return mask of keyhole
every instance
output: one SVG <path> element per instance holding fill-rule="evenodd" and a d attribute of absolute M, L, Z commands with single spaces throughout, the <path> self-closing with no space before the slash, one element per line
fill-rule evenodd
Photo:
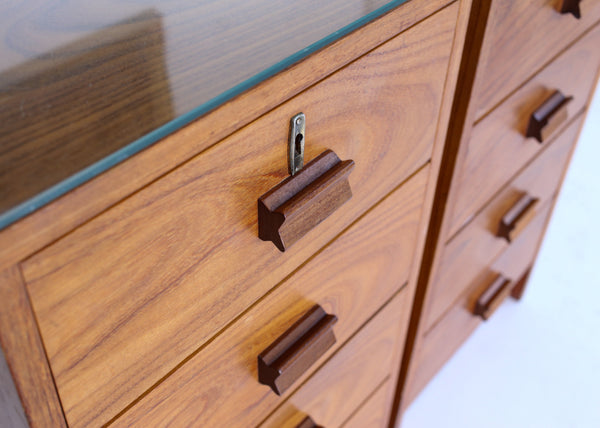
<path fill-rule="evenodd" d="M 302 151 L 301 144 L 303 139 L 303 135 L 302 134 L 298 134 L 295 139 L 295 155 L 296 157 L 302 155 Z"/>

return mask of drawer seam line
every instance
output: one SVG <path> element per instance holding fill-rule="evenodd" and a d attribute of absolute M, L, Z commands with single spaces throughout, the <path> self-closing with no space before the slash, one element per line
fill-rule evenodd
<path fill-rule="evenodd" d="M 180 163 L 147 182 L 141 187 L 117 200 L 112 204 L 99 211 L 94 215 L 86 219 L 72 229 L 60 236 L 48 242 L 20 261 L 22 263 L 28 260 L 48 247 L 72 234 L 77 230 L 113 208 L 119 205 L 185 165 L 222 143 L 227 139 L 246 128 L 246 127 L 309 90 L 335 74 L 349 67 L 357 61 L 363 58 L 383 45 L 389 42 L 396 37 L 412 29 L 423 22 L 454 4 L 457 0 L 452 0 L 443 6 L 429 15 L 407 27 L 400 32 L 383 41 L 350 61 L 302 89 L 294 95 L 286 99 L 264 112 L 258 115 L 233 131 L 223 136 L 222 138 L 199 151 Z M 75 191 L 80 187 L 78 186 L 70 191 Z M 313 55 L 321 51 L 320 50 L 313 53 Z M 160 140 L 154 144 L 160 144 Z M 238 97 L 234 97 L 230 102 Z M 197 120 L 204 116 L 200 116 Z"/>
<path fill-rule="evenodd" d="M 338 347 L 331 355 L 317 367 L 314 370 L 306 379 L 292 390 L 286 393 L 286 397 L 271 411 L 261 421 L 256 427 L 259 428 L 267 420 L 300 389 L 315 375 L 351 341 L 375 318 L 408 286 L 408 280 L 390 296 L 374 313 L 369 316 L 367 320 L 363 323 L 341 344 Z M 384 380 L 380 384 L 389 378 L 389 373 Z"/>
<path fill-rule="evenodd" d="M 413 178 L 421 172 L 432 162 L 429 158 L 422 166 L 418 168 L 379 200 L 356 218 L 324 245 L 311 255 L 288 274 L 274 285 L 268 291 L 247 307 L 216 332 L 197 349 L 181 361 L 158 380 L 138 397 L 120 411 L 102 426 L 106 427 L 110 425 L 132 408 L 173 374 L 219 337 L 247 313 L 259 304 L 303 267 L 315 258 L 331 245 L 351 228 L 359 222 L 373 210 Z M 398 291 L 402 290 L 404 285 Z"/>
<path fill-rule="evenodd" d="M 473 127 L 479 123 L 491 114 L 502 104 L 515 93 L 532 80 L 561 56 L 566 53 L 569 49 L 597 27 L 600 23 L 600 20 L 597 20 L 580 34 L 562 50 L 557 53 L 541 66 L 535 70 L 533 74 L 503 97 L 483 114 L 473 122 Z M 481 68 L 485 68 L 485 64 L 484 66 Z"/>
<path fill-rule="evenodd" d="M 429 325 L 425 331 L 422 336 L 424 338 L 442 322 L 444 318 L 448 313 L 454 307 L 470 292 L 472 287 L 467 287 L 458 295 L 446 309 L 444 309 L 431 325 Z M 547 201 L 540 208 L 539 214 L 534 217 L 534 221 L 539 218 L 537 217 L 543 214 L 547 216 L 551 213 L 545 211 L 551 208 L 552 201 L 558 196 L 556 190 Z M 487 267 L 491 266 L 511 247 L 507 247 L 500 251 L 491 261 Z"/>
<path fill-rule="evenodd" d="M 552 136 L 552 138 L 546 143 L 543 146 L 530 160 L 517 171 L 496 191 L 484 202 L 482 206 L 469 216 L 466 222 L 444 241 L 444 246 L 449 245 L 452 240 L 468 227 L 475 218 L 484 211 L 491 202 L 520 174 L 526 169 L 555 142 L 566 130 L 569 127 L 585 113 L 586 108 L 585 106 L 580 110 L 567 122 L 560 128 L 559 132 Z"/>
<path fill-rule="evenodd" d="M 379 392 L 382 387 L 390 380 L 391 375 L 388 374 L 368 395 L 351 413 L 342 423 L 338 428 L 342 428 L 361 410 L 374 395 Z"/>

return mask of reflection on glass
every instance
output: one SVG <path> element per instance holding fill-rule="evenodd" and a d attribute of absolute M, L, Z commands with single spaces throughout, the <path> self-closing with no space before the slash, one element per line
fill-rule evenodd
<path fill-rule="evenodd" d="M 259 82 L 406 0 L 308 0 L 297 2 L 286 0 L 173 0 L 169 1 L 139 0 L 133 2 L 70 0 L 44 0 L 35 2 L 0 3 L 0 27 L 5 32 L 0 48 L 0 218 L 1 228 L 103 171 Z"/>
<path fill-rule="evenodd" d="M 2 194 L 0 201 L 0 212 L 7 210 L 110 154 L 135 138 L 151 131 L 174 116 L 165 68 L 163 35 L 160 16 L 150 10 L 37 57 L 0 73 L 0 83 L 3 89 L 0 99 L 1 142 L 0 163 L 0 187 Z"/>

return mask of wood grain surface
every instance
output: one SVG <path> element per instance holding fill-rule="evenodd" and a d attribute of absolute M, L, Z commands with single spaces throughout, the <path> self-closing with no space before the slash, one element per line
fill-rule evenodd
<path fill-rule="evenodd" d="M 512 279 L 518 279 L 533 262 L 553 202 L 549 200 L 542 212 L 525 232 L 504 252 L 495 260 L 481 270 L 470 282 L 461 296 L 444 315 L 431 331 L 423 337 L 422 349 L 418 359 L 415 363 L 415 371 L 407 390 L 405 399 L 410 403 L 482 321 L 479 317 L 473 315 L 473 311 L 478 298 L 499 272 Z"/>
<path fill-rule="evenodd" d="M 337 314 L 338 321 L 334 328 L 337 344 L 320 359 L 295 385 L 299 385 L 333 352 L 338 348 L 405 283 L 411 266 L 426 184 L 428 170 L 424 169 L 298 270 L 192 358 L 172 374 L 115 422 L 115 426 L 124 426 L 171 423 L 182 426 L 194 423 L 205 426 L 251 426 L 257 424 L 282 401 L 266 386 L 257 382 L 257 355 L 317 302 L 329 313 Z M 410 300 L 406 298 L 406 307 L 397 314 L 398 319 L 406 318 Z M 290 396 L 291 390 L 281 397 Z M 398 333 L 398 340 L 402 340 L 402 334 Z"/>
<path fill-rule="evenodd" d="M 154 129 L 175 115 L 167 71 L 161 18 L 153 9 L 128 18 L 128 22 L 122 22 L 96 32 L 7 70 L 0 69 L 0 121 L 3 125 L 0 131 L 0 213 L 12 208 L 94 163 Z M 26 36 L 46 42 L 58 33 L 48 29 L 35 28 L 43 34 Z M 8 48 L 6 43 L 0 45 L 0 52 Z M 19 15 L 20 11 L 13 10 L 9 15 Z"/>
<path fill-rule="evenodd" d="M 396 296 L 381 312 L 328 361 L 271 415 L 259 426 L 263 428 L 295 428 L 295 421 L 287 419 L 289 414 L 294 410 L 309 415 L 318 424 L 324 427 L 340 427 L 389 375 L 395 343 L 401 338 L 406 327 L 398 322 L 398 313 L 406 308 L 404 296 Z"/>
<path fill-rule="evenodd" d="M 55 0 L 10 5 L 0 4 L 3 39 L 0 45 L 0 90 L 0 120 L 4 125 L 0 131 L 0 191 L 6 196 L 0 200 L 0 212 L 13 207 L 174 119 L 228 91 L 250 78 L 384 5 L 388 1 L 305 0 L 301 5 L 295 2 L 256 0 L 250 2 L 237 0 L 202 1 L 180 0 L 167 3 L 150 0 L 140 0 L 133 3 L 98 0 L 92 8 L 84 1 L 72 1 L 67 5 Z"/>
<path fill-rule="evenodd" d="M 66 427 L 65 421 L 58 395 L 56 391 L 42 342 L 39 335 L 35 319 L 19 268 L 15 267 L 0 272 L 0 343 L 9 368 L 12 373 L 16 388 L 20 398 L 27 421 L 32 428 L 55 427 Z"/>
<path fill-rule="evenodd" d="M 344 428 L 378 428 L 376 427 L 382 428 L 387 427 L 389 422 L 387 417 L 387 397 L 390 389 L 393 389 L 393 384 L 389 379 L 380 386 L 342 426 Z"/>
<path fill-rule="evenodd" d="M 419 363 L 422 359 L 425 322 L 420 322 L 426 316 L 427 306 L 431 299 L 431 288 L 444 255 L 445 244 L 461 227 L 457 227 L 451 232 L 453 205 L 457 197 L 461 197 L 460 175 L 470 150 L 469 142 L 472 138 L 472 125 L 480 117 L 479 125 L 489 118 L 478 113 L 479 95 L 487 83 L 483 65 L 490 63 L 494 54 L 490 35 L 484 36 L 488 19 L 502 19 L 507 15 L 497 9 L 489 10 L 491 6 L 509 2 L 484 1 L 473 3 L 473 12 L 467 35 L 457 94 L 462 94 L 455 98 L 440 176 L 438 180 L 435 201 L 414 306 L 408 341 L 402 366 L 401 379 L 406 385 L 400 408 L 405 409 L 425 384 L 451 354 L 470 333 L 474 327 L 462 329 L 459 327 L 441 332 L 438 339 L 442 345 L 447 336 L 453 335 L 457 337 L 456 346 L 444 356 L 443 349 L 438 353 L 432 352 L 439 358 L 440 364 L 430 366 L 431 371 L 423 377 L 423 370 L 419 370 Z M 503 77 L 512 78 L 513 68 L 519 68 L 528 59 L 520 59 L 513 64 L 512 60 L 516 51 L 509 50 L 507 60 L 501 67 L 508 67 Z M 563 73 L 568 80 L 577 80 L 581 77 L 570 78 L 569 73 L 582 67 L 565 64 Z M 498 37 L 507 37 L 507 41 L 512 44 L 507 35 L 524 30 L 521 26 L 515 26 L 506 32 L 498 33 Z M 528 7 L 538 2 L 511 2 L 510 7 Z M 487 172 L 493 174 L 503 169 L 491 161 Z M 472 197 L 482 197 L 486 202 L 495 192 L 486 193 L 482 191 Z M 532 30 L 539 32 L 540 37 L 546 37 L 546 32 L 541 30 L 541 25 L 531 25 Z M 541 64 L 527 72 L 529 77 L 546 64 Z M 507 153 L 511 153 L 514 149 L 498 144 Z M 582 106 L 589 100 L 589 93 L 582 93 L 584 99 Z M 512 132 L 499 129 L 494 135 Z M 542 49 L 533 55 L 549 53 Z M 566 41 L 565 46 L 572 42 L 575 36 L 570 40 Z M 536 50 L 544 43 L 536 43 Z M 528 39 L 516 43 L 529 43 Z M 548 59 L 559 52 L 558 48 Z M 516 86 L 525 82 L 522 78 Z M 583 29 L 576 34 L 581 34 L 587 30 Z M 556 88 L 547 88 L 549 93 Z M 571 114 L 578 109 L 569 109 Z M 548 40 L 557 35 L 550 34 Z M 498 188 L 506 183 L 507 177 Z M 507 91 L 501 99 L 509 95 Z M 586 61 L 580 58 L 582 64 Z M 461 334 L 463 339 L 458 338 Z"/>
<path fill-rule="evenodd" d="M 579 20 L 569 14 L 560 14 L 562 0 L 534 0 L 528 1 L 492 0 L 491 18 L 485 36 L 490 49 L 486 63 L 481 64 L 481 75 L 482 85 L 477 98 L 478 108 L 475 118 L 479 119 L 535 73 L 543 67 L 584 32 L 600 19 L 600 0 L 586 0 L 581 3 L 582 16 Z"/>
<path fill-rule="evenodd" d="M 566 107 L 571 118 L 586 105 L 590 91 L 594 85 L 600 63 L 600 26 L 597 26 L 547 67 L 512 95 L 488 116 L 474 126 L 468 145 L 468 153 L 463 167 L 460 172 L 457 195 L 453 209 L 453 215 L 447 238 L 451 237 L 482 207 L 486 200 L 510 179 L 515 173 L 541 150 L 541 145 L 533 138 L 525 138 L 530 115 L 534 111 L 557 89 L 567 96 L 575 97 Z"/>
<path fill-rule="evenodd" d="M 26 261 L 23 267 L 69 424 L 104 423 L 134 400 L 203 343 L 369 207 L 429 159 L 437 119 L 456 18 L 456 6 L 442 10 L 423 25 L 415 27 L 247 127 L 108 212 Z M 257 239 L 256 198 L 280 181 L 287 173 L 286 145 L 289 118 L 301 110 L 307 115 L 307 160 L 329 147 L 342 157 L 355 159 L 357 165 L 349 180 L 355 197 L 282 256 L 275 247 Z"/>
<path fill-rule="evenodd" d="M 295 2 L 256 0 L 250 2 L 237 0 L 202 1 L 182 0 L 166 3 L 153 0 L 140 0 L 133 3 L 97 0 L 92 8 L 84 1 L 72 1 L 67 6 L 55 0 L 10 5 L 0 4 L 3 40 L 0 44 L 0 86 L 3 95 L 0 101 L 0 120 L 4 125 L 0 131 L 0 191 L 6 196 L 0 200 L 0 213 L 20 203 L 185 113 L 211 100 L 255 75 L 386 4 L 386 0 L 363 1 L 331 0 L 327 2 L 305 0 L 301 5 Z"/>
<path fill-rule="evenodd" d="M 99 176 L 73 190 L 54 202 L 0 231 L 0 270 L 13 265 L 147 185 L 189 159 L 327 76 L 448 4 L 450 0 L 412 0 L 371 23 L 324 48 L 315 54 L 247 91 L 187 126 Z M 2 16 L 12 20 L 11 14 Z"/>
<path fill-rule="evenodd" d="M 443 248 L 443 255 L 435 279 L 431 286 L 430 297 L 423 319 L 424 331 L 428 331 L 440 317 L 457 299 L 480 269 L 485 266 L 510 244 L 504 239 L 496 235 L 503 217 L 526 193 L 539 199 L 538 207 L 544 205 L 552 198 L 558 187 L 583 119 L 581 114 L 569 125 L 567 129 L 548 145 L 540 155 L 520 172 L 514 180 L 509 184 L 462 230 Z"/>
<path fill-rule="evenodd" d="M 460 29 L 457 33 L 455 52 L 461 52 L 459 57 L 452 56 L 451 74 L 455 73 L 450 90 L 453 94 L 444 107 L 448 119 L 446 132 L 438 134 L 438 138 L 432 164 L 435 174 L 433 179 L 436 184 L 428 198 L 431 207 L 431 214 L 428 219 L 429 224 L 422 242 L 419 270 L 414 273 L 416 286 L 408 332 L 402 357 L 398 364 L 399 368 L 397 392 L 392 410 L 394 423 L 398 424 L 403 411 L 410 402 L 405 397 L 405 391 L 410 389 L 411 378 L 414 373 L 415 362 L 419 356 L 422 333 L 421 317 L 428 296 L 430 280 L 441 256 L 439 249 L 441 239 L 445 234 L 449 204 L 456 167 L 463 158 L 472 122 L 471 118 L 474 110 L 472 100 L 473 82 L 479 61 L 489 6 L 487 2 L 461 1 L 459 17 Z"/>

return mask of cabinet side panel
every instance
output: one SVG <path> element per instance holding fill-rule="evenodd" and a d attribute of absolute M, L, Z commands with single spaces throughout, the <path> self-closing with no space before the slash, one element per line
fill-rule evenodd
<path fill-rule="evenodd" d="M 459 170 L 466 154 L 466 142 L 469 138 L 474 109 L 471 99 L 474 91 L 474 82 L 480 57 L 486 53 L 482 51 L 483 37 L 490 7 L 490 0 L 470 3 L 468 18 L 458 73 L 451 110 L 440 162 L 439 171 L 435 184 L 435 193 L 421 262 L 418 272 L 418 279 L 409 328 L 399 378 L 400 387 L 397 399 L 399 415 L 408 406 L 416 394 L 412 384 L 416 363 L 420 360 L 422 328 L 420 321 L 422 314 L 426 314 L 428 309 L 429 279 L 435 276 L 435 270 L 441 256 L 438 246 L 442 248 L 447 226 L 446 212 L 451 211 L 452 196 L 455 189 L 455 171 Z"/>
<path fill-rule="evenodd" d="M 430 217 L 435 214 L 432 212 L 436 190 L 436 184 L 441 173 L 441 166 L 447 134 L 450 124 L 450 119 L 453 106 L 463 51 L 473 4 L 472 0 L 460 0 L 447 7 L 456 9 L 456 23 L 450 59 L 448 66 L 444 88 L 444 93 L 437 128 L 432 157 L 428 187 L 423 210 L 422 223 L 419 227 L 419 238 L 416 251 L 417 256 L 413 264 L 408 290 L 412 294 L 411 301 L 415 300 L 418 293 L 417 284 L 421 264 L 427 260 L 425 256 L 426 242 Z M 403 337 L 394 366 L 391 381 L 395 383 L 395 387 L 389 388 L 391 396 L 388 400 L 386 414 L 390 414 L 389 427 L 398 426 L 401 418 L 401 400 L 406 378 L 405 367 L 413 351 L 414 339 L 410 329 Z M 411 320 L 414 330 L 416 320 Z"/>

